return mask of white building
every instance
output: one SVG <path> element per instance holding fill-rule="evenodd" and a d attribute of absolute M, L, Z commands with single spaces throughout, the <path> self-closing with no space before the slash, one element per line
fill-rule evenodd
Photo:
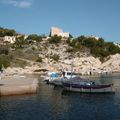
<path fill-rule="evenodd" d="M 4 42 L 8 42 L 13 44 L 14 42 L 15 44 L 16 38 L 15 36 L 5 36 L 4 38 Z"/>
<path fill-rule="evenodd" d="M 50 36 L 54 36 L 55 35 L 68 38 L 69 36 L 69 32 L 63 32 L 63 30 L 56 27 L 52 27 L 50 31 Z"/>

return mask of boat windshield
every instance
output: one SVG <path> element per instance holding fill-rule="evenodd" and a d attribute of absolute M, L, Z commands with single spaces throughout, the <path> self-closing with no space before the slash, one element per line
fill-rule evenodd
<path fill-rule="evenodd" d="M 67 75 L 79 75 L 77 73 L 67 72 Z"/>

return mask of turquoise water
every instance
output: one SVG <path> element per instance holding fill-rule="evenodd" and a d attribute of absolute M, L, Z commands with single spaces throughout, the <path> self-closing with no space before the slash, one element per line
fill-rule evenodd
<path fill-rule="evenodd" d="M 120 120 L 120 74 L 113 74 L 115 75 L 104 76 L 97 78 L 99 77 L 94 77 L 91 79 L 98 79 L 102 81 L 100 82 L 107 82 L 114 83 L 115 88 L 117 93 L 113 94 L 82 94 L 76 93 L 78 94 L 72 93 L 67 93 L 63 92 L 61 88 L 57 88 L 49 85 L 47 85 L 40 79 L 39 85 L 38 92 L 37 94 L 29 95 L 13 96 L 5 97 L 0 98 L 0 120 Z M 34 76 L 32 77 L 36 77 L 38 76 Z"/>

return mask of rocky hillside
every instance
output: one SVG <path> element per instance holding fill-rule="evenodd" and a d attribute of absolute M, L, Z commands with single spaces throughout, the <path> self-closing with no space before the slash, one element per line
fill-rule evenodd
<path fill-rule="evenodd" d="M 15 30 L 11 30 L 2 28 L 0 28 L 0 37 L 3 37 L 7 35 L 12 36 L 16 35 L 16 40 L 14 44 L 9 44 L 11 43 L 5 42 L 0 47 L 0 71 L 3 65 L 6 69 L 7 68 L 8 72 L 13 71 L 13 72 L 17 71 L 21 72 L 26 73 L 42 70 L 48 70 L 52 67 L 56 68 L 58 70 L 62 69 L 66 69 L 71 70 L 72 68 L 77 72 L 81 73 L 82 74 L 90 74 L 94 73 L 95 74 L 108 71 L 109 72 L 120 72 L 120 45 L 112 42 L 107 42 L 102 38 L 89 37 L 83 36 L 83 35 L 77 38 L 63 38 L 60 36 L 54 35 L 56 36 L 49 37 L 33 34 L 27 36 L 17 34 Z"/>
<path fill-rule="evenodd" d="M 50 44 L 46 41 L 43 41 L 38 44 L 39 43 L 35 43 L 21 49 L 11 50 L 10 54 L 13 58 L 10 66 L 6 71 L 10 73 L 10 71 L 13 73 L 18 72 L 22 74 L 23 73 L 32 73 L 35 71 L 45 70 L 49 70 L 54 68 L 58 70 L 62 69 L 66 69 L 71 70 L 73 67 L 73 70 L 79 73 L 84 74 L 97 74 L 99 73 L 108 71 L 109 72 L 120 72 L 120 54 L 117 54 L 109 56 L 105 59 L 107 60 L 103 62 L 102 63 L 98 57 L 97 58 L 93 57 L 88 48 L 84 47 L 81 48 L 81 50 L 73 52 L 66 51 L 71 48 L 69 45 L 64 42 L 62 42 L 58 44 Z M 41 59 L 41 61 L 37 60 L 40 59 Z"/>

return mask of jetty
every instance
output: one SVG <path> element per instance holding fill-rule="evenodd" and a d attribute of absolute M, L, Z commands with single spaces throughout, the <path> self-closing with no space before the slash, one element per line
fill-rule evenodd
<path fill-rule="evenodd" d="M 18 75 L 14 76 L 8 76 L 0 79 L 0 98 L 1 96 L 14 95 L 28 94 L 32 94 L 37 92 L 38 82 L 38 80 L 37 79 L 29 78 L 24 77 L 26 76 L 21 76 Z"/>

